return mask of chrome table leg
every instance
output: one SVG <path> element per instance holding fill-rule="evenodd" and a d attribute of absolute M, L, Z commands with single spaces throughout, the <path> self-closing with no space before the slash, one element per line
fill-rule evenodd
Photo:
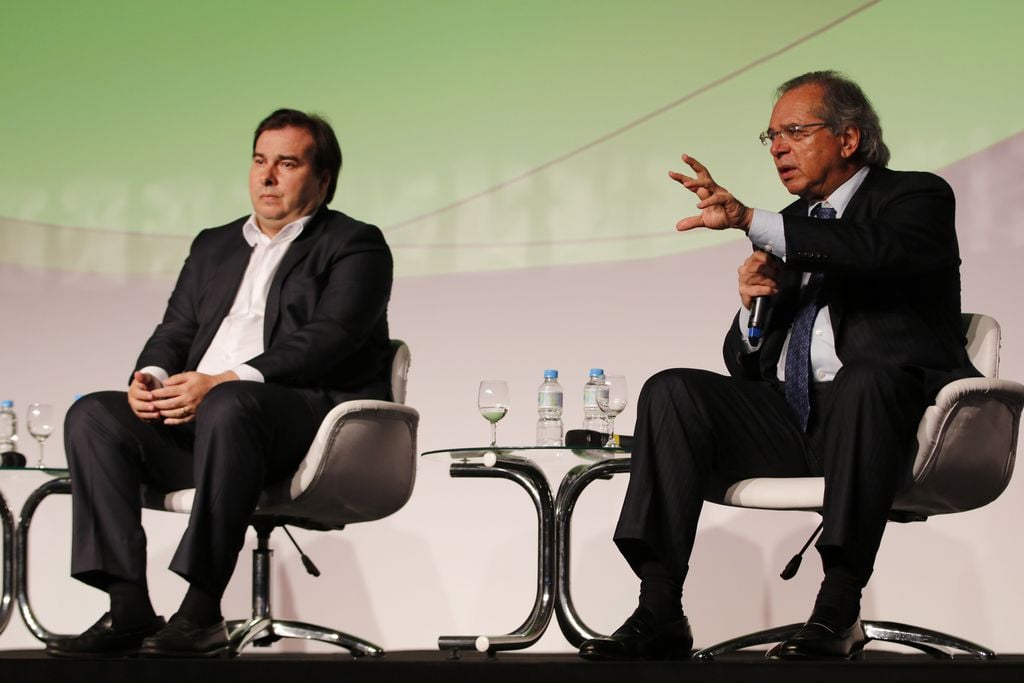
<path fill-rule="evenodd" d="M 553 553 L 554 541 L 554 505 L 549 484 L 542 470 L 530 459 L 509 455 L 499 455 L 492 466 L 474 461 L 455 462 L 450 465 L 450 476 L 454 478 L 502 478 L 511 480 L 527 491 L 535 505 L 538 519 L 538 554 L 536 598 L 531 612 L 521 626 L 509 634 L 489 636 L 483 635 L 455 635 L 439 636 L 438 649 L 455 651 L 475 649 L 482 652 L 492 653 L 496 651 L 526 648 L 538 641 L 549 624 L 553 608 L 554 578 L 555 574 Z"/>
<path fill-rule="evenodd" d="M 22 617 L 29 631 L 39 640 L 45 642 L 61 636 L 46 629 L 37 619 L 31 607 L 28 596 L 28 535 L 33 515 L 43 499 L 52 494 L 71 494 L 71 481 L 68 476 L 46 482 L 31 493 L 24 504 L 18 525 L 15 554 L 16 558 L 16 569 L 17 597 Z"/>
<path fill-rule="evenodd" d="M 572 514 L 577 501 L 585 488 L 596 479 L 606 479 L 618 473 L 629 473 L 630 458 L 617 458 L 578 466 L 571 469 L 562 480 L 555 503 L 556 530 L 555 535 L 557 590 L 555 611 L 562 633 L 574 647 L 578 647 L 586 640 L 602 636 L 587 626 L 579 616 L 574 606 L 571 594 L 570 567 L 571 529 Z"/>
<path fill-rule="evenodd" d="M 5 629 L 9 622 L 13 609 L 13 587 L 15 582 L 14 537 L 15 531 L 13 517 L 5 498 L 0 493 L 0 520 L 3 530 L 3 561 L 2 598 L 0 598 L 0 634 Z"/>

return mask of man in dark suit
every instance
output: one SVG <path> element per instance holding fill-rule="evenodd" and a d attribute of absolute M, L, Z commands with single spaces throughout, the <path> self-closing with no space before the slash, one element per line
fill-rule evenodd
<path fill-rule="evenodd" d="M 326 208 L 334 194 L 342 156 L 333 130 L 323 119 L 285 108 L 270 115 L 256 129 L 249 183 L 253 215 L 201 232 L 195 239 L 160 323 L 142 350 L 127 392 L 98 392 L 77 400 L 66 418 L 66 442 L 73 498 L 72 576 L 109 593 L 111 610 L 84 634 L 51 642 L 47 651 L 57 656 L 110 656 L 136 653 L 157 656 L 205 656 L 223 653 L 228 639 L 219 604 L 241 549 L 249 519 L 266 484 L 294 474 L 325 415 L 338 403 L 351 398 L 386 398 L 385 366 L 389 343 L 387 308 L 392 282 L 392 257 L 379 229 Z M 190 584 L 179 609 L 166 623 L 153 611 L 146 584 L 146 541 L 140 518 L 142 484 L 162 491 L 196 488 L 190 521 L 169 567 Z"/>
<path fill-rule="evenodd" d="M 809 72 L 782 85 L 763 139 L 787 190 L 800 198 L 779 214 L 746 207 L 714 180 L 701 162 L 683 155 L 694 176 L 672 172 L 669 176 L 697 195 L 700 214 L 680 220 L 676 229 L 741 229 L 757 250 L 739 267 L 739 291 L 742 307 L 725 337 L 724 354 L 730 376 L 689 369 L 666 370 L 649 379 L 640 394 L 630 480 L 615 536 L 616 544 L 641 580 L 639 607 L 612 636 L 585 641 L 579 654 L 590 659 L 686 658 L 692 647 L 692 632 L 681 607 L 681 595 L 703 499 L 738 480 L 760 476 L 825 476 L 824 530 L 817 544 L 825 575 L 809 620 L 797 634 L 772 650 L 770 656 L 785 658 L 849 658 L 859 654 L 865 641 L 859 615 L 861 591 L 869 579 L 893 498 L 908 478 L 917 426 L 926 407 L 943 383 L 976 373 L 966 357 L 960 321 L 959 257 L 954 222 L 954 196 L 947 183 L 933 174 L 890 171 L 877 115 L 858 86 L 836 72 Z M 746 324 L 755 297 L 771 297 L 769 316 L 763 324 L 749 329 Z"/>

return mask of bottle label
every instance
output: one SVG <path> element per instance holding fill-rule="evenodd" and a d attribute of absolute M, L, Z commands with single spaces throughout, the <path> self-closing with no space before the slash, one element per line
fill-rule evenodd
<path fill-rule="evenodd" d="M 556 408 L 560 410 L 563 406 L 563 395 L 559 393 L 550 392 L 552 393 L 538 393 L 538 404 L 539 408 L 552 409 Z"/>

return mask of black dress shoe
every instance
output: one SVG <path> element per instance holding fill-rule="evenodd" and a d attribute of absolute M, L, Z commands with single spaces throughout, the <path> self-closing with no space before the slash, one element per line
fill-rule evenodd
<path fill-rule="evenodd" d="M 859 618 L 854 624 L 845 630 L 837 631 L 817 622 L 809 622 L 790 638 L 777 645 L 768 652 L 767 656 L 772 659 L 813 660 L 842 659 L 855 659 L 862 656 L 864 646 L 869 640 L 865 634 Z"/>
<path fill-rule="evenodd" d="M 154 634 L 165 626 L 163 617 L 156 617 L 150 623 L 131 629 L 118 629 L 114 626 L 110 613 L 106 613 L 92 626 L 80 635 L 56 638 L 46 642 L 46 652 L 50 655 L 60 657 L 122 657 L 136 654 L 144 639 Z"/>
<path fill-rule="evenodd" d="M 647 608 L 638 607 L 622 626 L 609 636 L 587 640 L 580 647 L 579 654 L 582 658 L 599 661 L 617 660 L 668 659 L 689 659 L 691 655 L 693 639 L 689 623 L 685 616 L 680 619 L 665 623 L 658 622 Z"/>
<path fill-rule="evenodd" d="M 176 614 L 171 618 L 166 627 L 144 640 L 139 650 L 139 654 L 144 657 L 216 657 L 226 653 L 228 649 L 228 635 L 224 620 L 203 628 L 187 617 Z"/>

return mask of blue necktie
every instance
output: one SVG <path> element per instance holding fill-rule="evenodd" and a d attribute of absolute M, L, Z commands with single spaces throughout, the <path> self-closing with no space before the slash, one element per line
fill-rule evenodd
<path fill-rule="evenodd" d="M 801 292 L 800 303 L 791 330 L 785 363 L 785 397 L 793 412 L 802 431 L 806 431 L 810 413 L 810 396 L 809 389 L 811 378 L 810 350 L 813 333 L 814 322 L 823 304 L 819 297 L 823 278 L 821 273 L 814 272 L 810 277 Z M 820 204 L 810 213 L 813 217 L 825 220 L 836 219 L 836 211 L 832 208 Z"/>

